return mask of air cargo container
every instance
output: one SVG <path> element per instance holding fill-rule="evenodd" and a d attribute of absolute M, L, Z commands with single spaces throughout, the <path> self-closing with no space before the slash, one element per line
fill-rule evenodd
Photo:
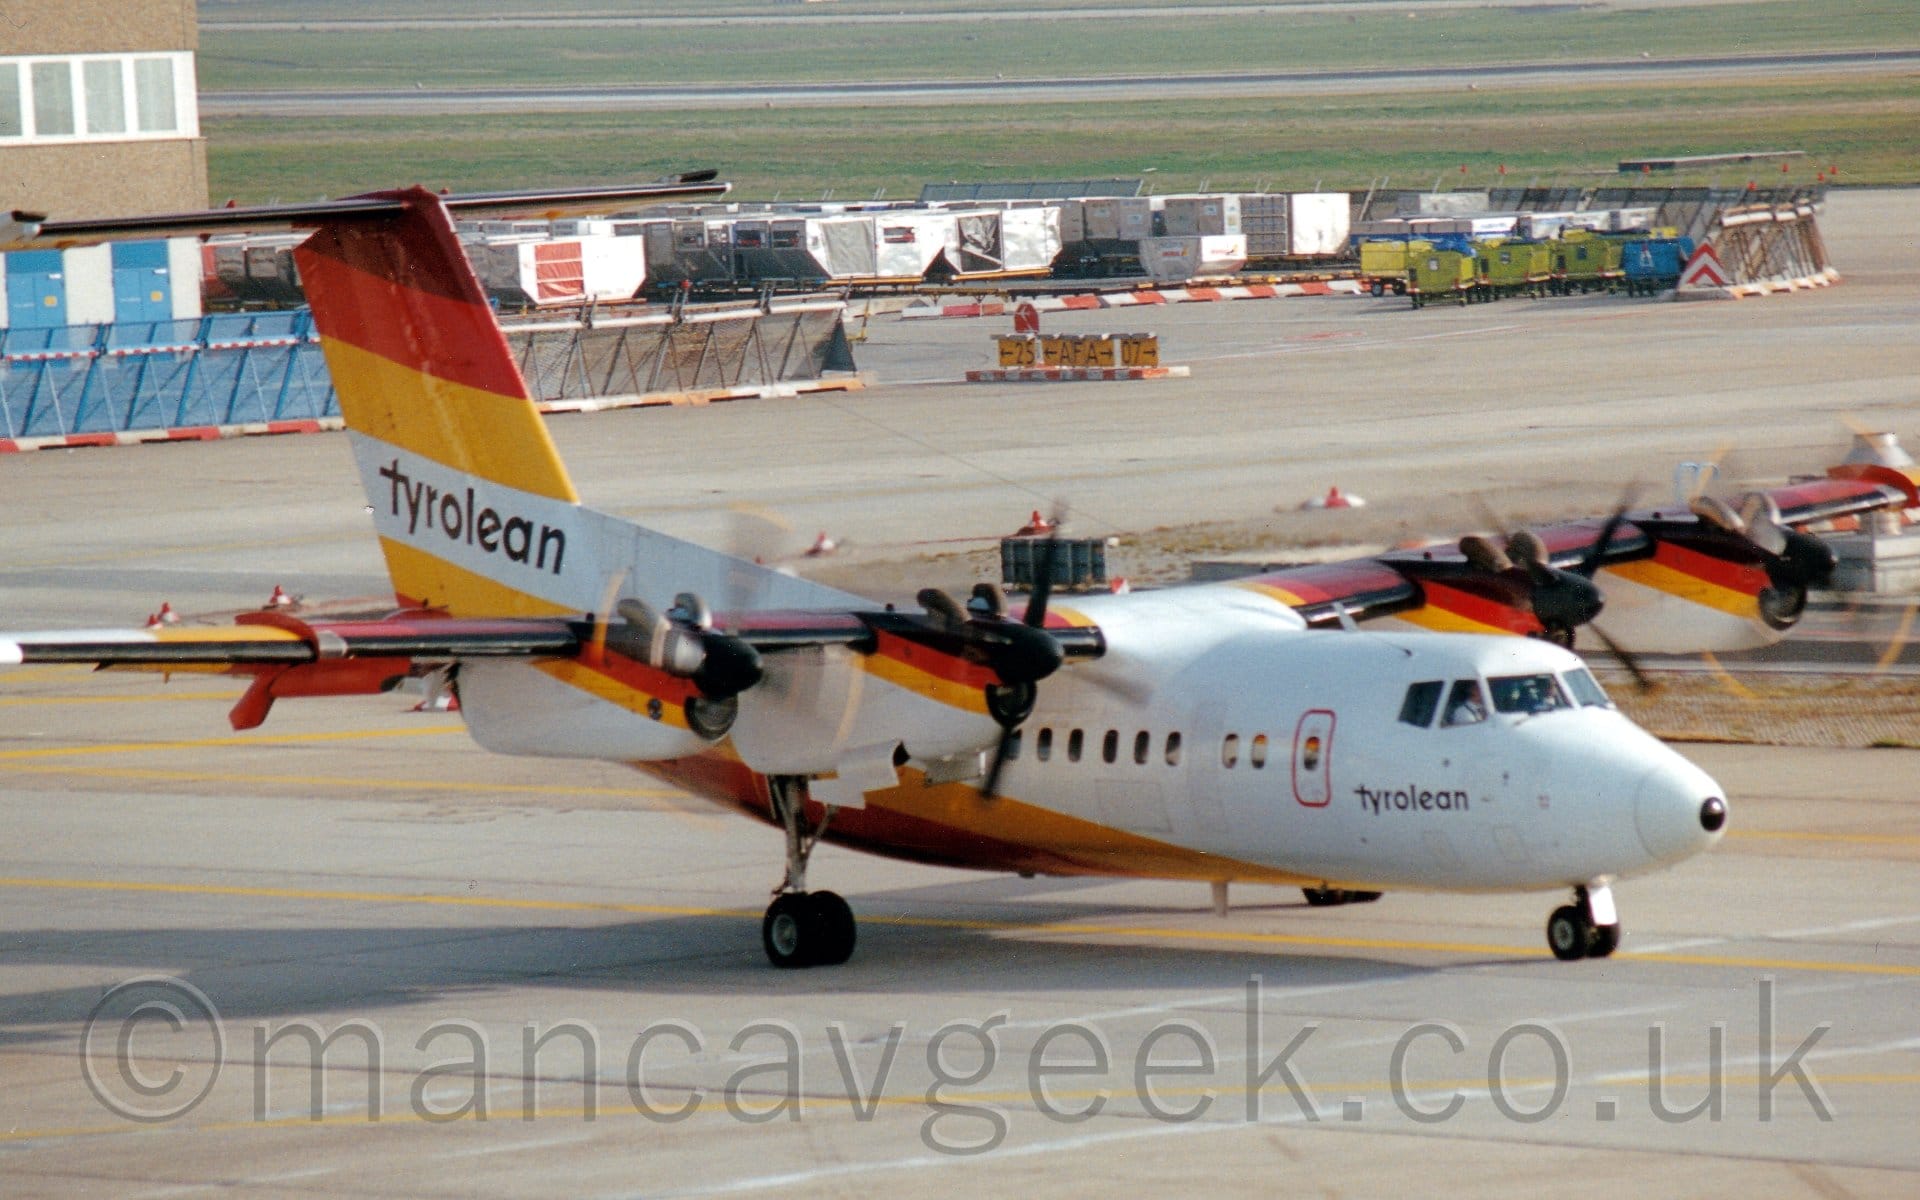
<path fill-rule="evenodd" d="M 548 307 L 629 300 L 646 284 L 645 238 L 600 235 L 572 238 L 487 237 L 467 242 L 467 251 L 486 291 L 505 305 L 517 307 Z"/>
<path fill-rule="evenodd" d="M 874 215 L 870 222 L 875 244 L 874 278 L 879 282 L 908 283 L 920 281 L 949 246 L 958 241 L 957 219 L 949 212 L 899 211 Z"/>
<path fill-rule="evenodd" d="M 643 222 L 642 236 L 646 249 L 647 273 L 650 284 L 657 287 L 674 287 L 684 283 L 728 283 L 734 278 L 735 262 L 733 235 L 734 219 L 725 218 L 662 219 Z"/>
<path fill-rule="evenodd" d="M 1235 195 L 1175 195 L 1157 198 L 1159 213 L 1157 236 L 1180 237 L 1198 236 L 1205 237 L 1242 234 L 1242 215 L 1239 196 Z"/>
<path fill-rule="evenodd" d="M 1289 254 L 1288 227 L 1288 198 L 1285 194 L 1253 193 L 1237 197 L 1240 210 L 1241 232 L 1247 239 L 1249 260 L 1283 259 Z"/>
<path fill-rule="evenodd" d="M 1153 235 L 1153 211 L 1151 197 L 1097 197 L 1084 199 L 1081 203 L 1086 239 L 1092 242 L 1107 240 L 1135 242 Z"/>
<path fill-rule="evenodd" d="M 1145 239 L 1139 243 L 1139 259 L 1146 274 L 1157 281 L 1168 282 L 1208 276 L 1231 275 L 1243 269 L 1247 260 L 1247 241 L 1244 235 L 1222 235 L 1218 236 L 1174 236 Z"/>
<path fill-rule="evenodd" d="M 1338 258 L 1346 255 L 1351 221 L 1350 199 L 1346 192 L 1330 193 L 1294 193 L 1289 196 L 1288 256 L 1298 258 Z"/>
<path fill-rule="evenodd" d="M 955 237 L 939 260 L 929 268 L 929 277 L 952 279 L 980 279 L 1049 274 L 1061 251 L 1058 206 L 1051 205 L 998 210 L 951 210 L 955 223 Z"/>

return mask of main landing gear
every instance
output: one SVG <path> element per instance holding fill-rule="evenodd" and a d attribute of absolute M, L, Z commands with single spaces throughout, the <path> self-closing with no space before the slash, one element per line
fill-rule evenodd
<path fill-rule="evenodd" d="M 1550 915 L 1546 929 L 1547 941 L 1556 958 L 1566 961 L 1588 958 L 1605 958 L 1612 954 L 1619 944 L 1620 928 L 1609 883 L 1598 881 L 1575 888 L 1575 903 L 1558 908 Z"/>
<path fill-rule="evenodd" d="M 833 810 L 829 807 L 818 825 L 809 829 L 803 809 L 804 779 L 792 776 L 772 776 L 768 782 L 773 812 L 786 831 L 787 864 L 785 877 L 762 921 L 763 946 L 771 964 L 784 969 L 846 963 L 856 944 L 856 922 L 847 902 L 833 891 L 806 892 L 805 871 L 812 850 L 827 828 Z"/>

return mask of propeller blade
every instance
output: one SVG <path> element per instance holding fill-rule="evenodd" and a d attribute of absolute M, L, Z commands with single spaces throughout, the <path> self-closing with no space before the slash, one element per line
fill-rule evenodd
<path fill-rule="evenodd" d="M 928 587 L 917 592 L 916 600 L 925 611 L 949 632 L 964 632 L 968 621 L 967 614 L 953 598 L 941 589 Z"/>
<path fill-rule="evenodd" d="M 586 656 L 588 662 L 596 664 L 603 662 L 608 626 L 609 615 L 613 605 L 627 573 L 623 570 L 613 574 L 608 578 L 599 603 L 593 615 L 592 632 Z"/>
<path fill-rule="evenodd" d="M 973 587 L 967 607 L 969 611 L 977 615 L 998 619 L 1005 617 L 1007 610 L 1006 598 L 1003 589 L 997 584 L 989 582 L 977 582 Z"/>
<path fill-rule="evenodd" d="M 1503 574 L 1512 569 L 1514 565 L 1505 552 L 1490 539 L 1482 535 L 1467 535 L 1459 540 L 1459 548 L 1470 564 L 1479 570 L 1493 574 Z"/>
<path fill-rule="evenodd" d="M 1622 647 L 1597 623 L 1588 623 L 1587 628 L 1602 644 L 1609 654 L 1623 666 L 1634 680 L 1637 688 L 1643 694 L 1652 694 L 1658 686 L 1640 665 L 1634 655 Z"/>
<path fill-rule="evenodd" d="M 1778 505 L 1765 492 L 1752 492 L 1740 498 L 1738 511 L 1746 527 L 1748 537 L 1756 546 L 1769 555 L 1780 556 L 1787 547 L 1786 531 L 1782 527 Z"/>
<path fill-rule="evenodd" d="M 1589 580 L 1594 578 L 1605 554 L 1620 526 L 1625 522 L 1627 513 L 1633 502 L 1635 489 L 1630 488 L 1622 497 L 1620 502 L 1604 524 L 1598 537 L 1581 562 L 1573 568 L 1575 573 Z"/>

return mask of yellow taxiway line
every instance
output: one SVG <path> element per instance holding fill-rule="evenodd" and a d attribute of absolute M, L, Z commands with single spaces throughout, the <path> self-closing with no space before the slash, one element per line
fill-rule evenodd
<path fill-rule="evenodd" d="M 552 912 L 604 913 L 647 916 L 701 916 L 761 921 L 763 914 L 756 910 L 704 906 L 643 904 L 428 893 L 404 893 L 80 879 L 0 877 L 0 888 L 204 896 L 341 903 L 410 904 L 460 908 Z M 884 926 L 954 929 L 1025 936 L 1113 938 L 1142 941 L 1179 941 L 1239 945 L 1422 952 L 1469 956 L 1544 958 L 1548 950 L 1529 946 L 1210 929 L 1047 921 L 1028 922 L 903 916 L 863 915 L 862 922 Z M 1764 970 L 1836 973 L 1920 978 L 1920 964 L 1811 960 L 1723 955 L 1620 951 L 1612 960 Z"/>

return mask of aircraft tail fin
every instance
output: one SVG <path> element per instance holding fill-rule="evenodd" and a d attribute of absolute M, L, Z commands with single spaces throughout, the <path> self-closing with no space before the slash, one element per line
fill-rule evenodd
<path fill-rule="evenodd" d="M 604 611 L 623 594 L 665 609 L 682 590 L 745 607 L 838 608 L 859 598 L 652 531 L 582 506 L 455 231 L 448 203 L 422 187 L 337 201 L 338 211 L 319 214 L 316 231 L 295 253 L 399 604 L 460 617 L 552 616 Z"/>
<path fill-rule="evenodd" d="M 399 208 L 369 219 L 323 221 L 295 256 L 371 503 L 396 595 L 403 605 L 442 609 L 454 615 L 541 615 L 577 609 L 548 584 L 592 548 L 568 542 L 578 498 L 444 207 L 432 193 L 418 188 L 379 195 Z"/>

